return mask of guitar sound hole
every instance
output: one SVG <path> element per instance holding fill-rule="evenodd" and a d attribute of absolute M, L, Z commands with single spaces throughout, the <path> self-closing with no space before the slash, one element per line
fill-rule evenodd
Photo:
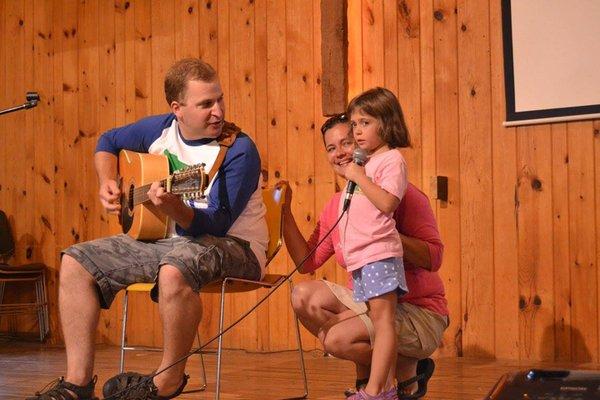
<path fill-rule="evenodd" d="M 131 185 L 128 191 L 123 191 L 121 196 L 120 203 L 122 205 L 121 214 L 121 223 L 122 229 L 124 233 L 128 233 L 131 228 L 133 221 L 133 190 L 135 186 Z"/>

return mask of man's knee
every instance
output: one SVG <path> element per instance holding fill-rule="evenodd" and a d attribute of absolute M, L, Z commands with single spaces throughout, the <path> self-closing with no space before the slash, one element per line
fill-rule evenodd
<path fill-rule="evenodd" d="M 179 296 L 193 293 L 193 290 L 180 270 L 172 265 L 163 265 L 160 269 L 158 283 L 160 296 L 163 297 Z"/>
<path fill-rule="evenodd" d="M 62 257 L 60 269 L 60 278 L 59 282 L 61 287 L 77 284 L 92 284 L 96 283 L 93 277 L 76 259 L 66 254 Z"/>

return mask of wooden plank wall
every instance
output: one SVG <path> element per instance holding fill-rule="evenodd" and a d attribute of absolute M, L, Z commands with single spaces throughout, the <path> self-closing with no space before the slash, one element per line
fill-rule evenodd
<path fill-rule="evenodd" d="M 350 97 L 374 85 L 383 85 L 398 93 L 415 146 L 405 152 L 411 181 L 430 194 L 430 178 L 440 174 L 449 178 L 449 202 L 432 201 L 446 247 L 442 275 L 445 282 L 452 320 L 439 354 L 532 360 L 599 361 L 598 262 L 600 215 L 600 121 L 503 128 L 504 99 L 500 2 L 465 0 L 348 0 L 348 77 Z M 304 233 L 309 234 L 326 199 L 339 185 L 328 166 L 321 148 L 321 37 L 319 0 L 163 0 L 159 1 L 27 0 L 0 3 L 0 108 L 22 103 L 27 90 L 39 90 L 42 100 L 36 109 L 0 117 L 0 206 L 10 216 L 18 243 L 16 262 L 43 261 L 49 266 L 52 343 L 61 343 L 56 303 L 59 251 L 67 245 L 118 231 L 118 226 L 100 210 L 92 158 L 95 141 L 103 131 L 167 109 L 162 90 L 163 73 L 176 58 L 198 55 L 217 67 L 226 96 L 227 115 L 255 139 L 262 157 L 265 186 L 287 178 L 294 189 L 293 209 Z M 282 289 L 253 315 L 225 337 L 225 346 L 262 351 L 289 349 L 295 343 L 288 290 Z M 130 340 L 155 346 L 161 342 L 160 318 L 155 307 L 142 295 L 132 297 Z M 102 313 L 98 342 L 117 343 L 119 338 L 121 297 L 110 310 Z M 218 325 L 217 299 L 205 295 L 202 337 L 212 337 Z M 266 291 L 228 298 L 227 322 L 233 320 Z M 294 281 L 321 278 L 345 282 L 345 273 L 331 262 L 311 276 L 294 277 Z M 36 331 L 32 318 L 2 319 L 0 330 L 12 325 L 23 331 Z M 293 265 L 283 250 L 269 268 L 274 272 L 288 272 Z M 319 345 L 303 332 L 305 350 Z"/>
<path fill-rule="evenodd" d="M 484 2 L 468 0 L 407 0 L 401 1 L 349 0 L 350 92 L 355 94 L 374 85 L 384 85 L 396 92 L 408 117 L 407 122 L 416 143 L 406 153 L 411 181 L 430 194 L 430 177 L 437 175 L 449 176 L 449 202 L 433 201 L 445 246 L 445 257 L 442 271 L 451 313 L 451 323 L 439 354 L 539 360 L 599 361 L 598 283 L 599 201 L 598 153 L 600 146 L 599 121 L 575 122 L 504 129 L 502 123 L 505 113 L 500 1 Z"/>

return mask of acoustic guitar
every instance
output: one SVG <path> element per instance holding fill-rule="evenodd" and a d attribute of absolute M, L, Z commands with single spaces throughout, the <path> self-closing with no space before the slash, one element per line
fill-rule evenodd
<path fill-rule="evenodd" d="M 206 197 L 204 193 L 209 183 L 204 164 L 193 165 L 169 175 L 169 163 L 166 156 L 121 150 L 118 161 L 121 196 L 121 211 L 120 220 L 122 231 L 137 240 L 152 240 L 166 237 L 168 230 L 168 218 L 154 207 L 147 195 L 149 189 L 152 183 L 158 181 L 166 192 L 182 196 L 185 199 L 197 199 Z"/>

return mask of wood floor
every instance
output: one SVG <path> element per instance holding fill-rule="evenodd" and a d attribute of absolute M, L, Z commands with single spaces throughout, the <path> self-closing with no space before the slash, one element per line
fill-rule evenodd
<path fill-rule="evenodd" d="M 302 394 L 303 390 L 297 353 L 289 352 L 262 354 L 231 350 L 224 353 L 223 362 L 221 399 L 288 399 Z M 430 382 L 426 400 L 482 399 L 503 373 L 535 367 L 545 368 L 600 369 L 598 365 L 588 364 L 580 365 L 564 363 L 534 363 L 520 364 L 516 362 L 481 360 L 461 358 L 436 359 L 436 371 Z M 64 373 L 65 358 L 63 348 L 53 348 L 32 343 L 0 342 L 0 400 L 23 399 Z M 351 363 L 325 356 L 318 351 L 305 353 L 310 399 L 343 399 L 343 389 L 353 384 L 354 377 Z M 118 371 L 119 350 L 114 347 L 98 347 L 96 366 L 98 381 L 102 383 Z M 158 365 L 159 353 L 129 352 L 125 369 L 148 372 Z M 216 360 L 215 355 L 204 355 L 208 378 L 208 388 L 205 392 L 181 395 L 178 399 L 186 400 L 214 398 L 214 379 Z M 191 376 L 189 387 L 198 387 L 200 372 L 198 357 L 193 357 L 188 366 L 188 372 Z M 100 395 L 101 383 L 96 388 Z"/>

